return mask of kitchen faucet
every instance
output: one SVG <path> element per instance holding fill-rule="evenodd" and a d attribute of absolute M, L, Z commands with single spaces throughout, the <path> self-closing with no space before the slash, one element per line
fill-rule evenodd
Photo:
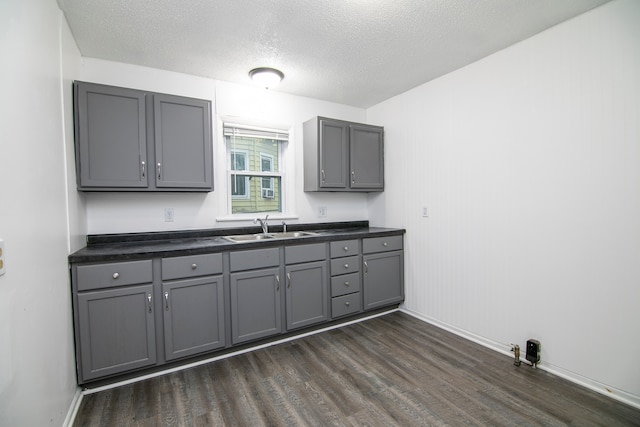
<path fill-rule="evenodd" d="M 263 232 L 264 235 L 268 234 L 268 225 L 267 220 L 269 215 L 267 214 L 264 219 L 258 218 L 254 219 L 254 224 L 258 222 L 259 222 L 262 228 Z"/>
<path fill-rule="evenodd" d="M 287 231 L 287 226 L 285 221 L 282 221 L 283 231 L 283 233 L 286 233 Z"/>

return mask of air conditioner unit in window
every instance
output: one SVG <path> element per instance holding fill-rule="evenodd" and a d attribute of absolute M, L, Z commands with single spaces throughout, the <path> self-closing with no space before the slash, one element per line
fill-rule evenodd
<path fill-rule="evenodd" d="M 265 198 L 273 199 L 274 197 L 274 191 L 273 189 L 263 188 L 262 191 L 262 197 Z"/>

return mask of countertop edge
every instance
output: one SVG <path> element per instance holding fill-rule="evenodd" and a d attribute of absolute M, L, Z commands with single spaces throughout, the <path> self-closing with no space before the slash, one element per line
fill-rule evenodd
<path fill-rule="evenodd" d="M 122 261 L 215 253 L 233 250 L 241 250 L 324 242 L 354 238 L 379 237 L 406 233 L 406 229 L 374 227 L 367 226 L 340 228 L 327 227 L 326 229 L 308 228 L 297 226 L 294 231 L 303 231 L 312 230 L 319 235 L 313 236 L 272 240 L 261 240 L 252 242 L 234 243 L 227 240 L 220 234 L 215 235 L 180 233 L 173 234 L 173 238 L 150 240 L 128 240 L 109 243 L 93 243 L 69 255 L 68 260 L 69 264 Z M 235 228 L 233 234 L 251 234 L 249 233 L 237 233 Z"/>

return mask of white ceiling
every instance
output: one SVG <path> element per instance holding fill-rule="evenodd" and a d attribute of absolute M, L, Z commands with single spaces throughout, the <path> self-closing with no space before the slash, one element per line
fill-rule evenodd
<path fill-rule="evenodd" d="M 365 108 L 466 65 L 610 0 L 189 0 L 58 0 L 83 56 L 110 60 L 168 70 L 249 85 L 248 70 L 265 65 L 277 68 L 286 73 L 283 82 L 273 90 Z"/>

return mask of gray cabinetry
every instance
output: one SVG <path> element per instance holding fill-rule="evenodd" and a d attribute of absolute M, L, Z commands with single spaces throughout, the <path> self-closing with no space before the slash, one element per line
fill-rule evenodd
<path fill-rule="evenodd" d="M 230 252 L 230 290 L 232 343 L 236 344 L 269 336 L 282 332 L 281 291 L 281 276 L 279 248 L 260 249 L 234 252 Z"/>
<path fill-rule="evenodd" d="M 211 119 L 210 103 L 207 101 L 154 93 L 153 98 L 155 154 L 155 175 L 157 188 L 176 189 L 184 188 L 212 190 Z"/>
<path fill-rule="evenodd" d="M 331 258 L 330 262 L 331 272 L 331 308 L 332 318 L 334 318 L 357 313 L 362 311 L 362 296 L 360 282 L 361 273 L 359 268 L 360 264 L 360 258 L 359 239 L 330 242 L 330 250 Z"/>
<path fill-rule="evenodd" d="M 222 268 L 222 254 L 212 254 L 168 258 L 162 259 L 162 307 L 164 326 L 164 337 L 165 357 L 167 361 L 224 347 L 226 343 L 224 322 L 225 310 Z"/>
<path fill-rule="evenodd" d="M 304 171 L 304 191 L 380 191 L 384 190 L 383 127 L 377 126 L 355 123 L 321 117 L 317 117 L 304 123 L 303 127 Z"/>
<path fill-rule="evenodd" d="M 403 268 L 404 264 L 402 239 L 402 235 L 388 237 L 368 238 L 363 239 L 363 286 L 364 306 L 365 310 L 400 302 L 404 299 L 404 287 Z"/>
<path fill-rule="evenodd" d="M 75 270 L 75 283 L 77 294 L 74 303 L 78 375 L 80 382 L 157 364 L 156 350 L 154 308 L 151 261 L 142 261 L 78 266 Z"/>
<path fill-rule="evenodd" d="M 74 100 L 77 184 L 78 190 L 87 191 L 209 191 L 213 189 L 212 164 L 211 105 L 208 101 L 83 82 L 74 82 Z"/>
<path fill-rule="evenodd" d="M 328 308 L 328 285 L 326 247 L 324 243 L 285 247 L 286 275 L 286 316 L 287 330 L 290 330 L 319 323 L 329 319 Z"/>
<path fill-rule="evenodd" d="M 99 188 L 118 187 L 141 189 L 148 187 L 148 174 L 145 95 L 142 91 L 88 83 L 74 83 L 76 158 L 78 189 L 87 190 Z"/>

